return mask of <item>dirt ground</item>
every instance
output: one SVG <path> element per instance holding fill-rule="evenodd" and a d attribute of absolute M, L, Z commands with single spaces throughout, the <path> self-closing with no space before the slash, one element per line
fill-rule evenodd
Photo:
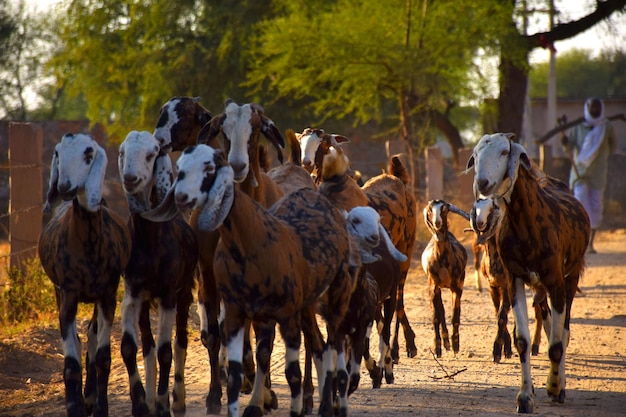
<path fill-rule="evenodd" d="M 418 355 L 414 358 L 401 357 L 400 362 L 395 368 L 395 384 L 372 390 L 369 377 L 363 367 L 360 387 L 350 398 L 351 415 L 376 417 L 389 416 L 515 416 L 515 400 L 520 378 L 520 367 L 517 355 L 498 364 L 492 363 L 491 352 L 496 329 L 495 315 L 488 292 L 477 293 L 471 261 L 468 266 L 462 303 L 461 330 L 461 351 L 456 359 L 449 351 L 437 362 L 430 352 L 433 336 L 425 276 L 418 262 L 423 246 L 417 245 L 412 268 L 406 287 L 405 302 L 409 319 L 417 335 Z M 573 302 L 571 338 L 567 355 L 567 398 L 564 404 L 552 403 L 546 394 L 544 386 L 548 370 L 547 343 L 544 336 L 539 356 L 531 358 L 536 397 L 536 416 L 598 417 L 626 416 L 626 230 L 601 231 L 597 238 L 598 254 L 588 255 L 586 272 L 580 284 L 581 292 Z M 57 327 L 33 327 L 18 335 L 7 336 L 5 331 L 0 331 L 0 417 L 19 416 L 65 416 L 62 376 L 63 358 Z M 199 339 L 196 309 L 191 314 L 192 338 L 186 366 L 187 388 L 187 417 L 205 416 L 204 398 L 208 389 L 208 359 Z M 120 335 L 118 310 L 112 348 L 114 354 L 109 397 L 111 415 L 129 416 L 131 410 L 126 372 L 119 351 Z M 279 409 L 273 412 L 273 416 L 288 416 L 289 395 L 284 376 L 282 348 L 278 337 L 272 362 L 273 384 L 279 399 Z M 445 296 L 447 315 L 451 313 L 451 297 Z M 86 322 L 81 322 L 81 338 L 85 341 Z M 242 410 L 248 400 L 248 395 L 241 395 Z M 223 404 L 221 415 L 226 415 L 226 408 Z M 404 340 L 401 336 L 401 347 L 404 352 Z"/>

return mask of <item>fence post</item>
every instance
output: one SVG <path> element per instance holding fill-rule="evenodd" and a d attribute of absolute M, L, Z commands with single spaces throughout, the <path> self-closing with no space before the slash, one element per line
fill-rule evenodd
<path fill-rule="evenodd" d="M 428 148 L 425 150 L 426 164 L 426 197 L 427 201 L 443 198 L 443 159 L 440 147 L 433 146 Z"/>
<path fill-rule="evenodd" d="M 471 207 L 474 201 L 473 186 L 474 173 L 473 170 L 465 175 L 462 171 L 458 173 L 459 195 L 459 199 L 463 207 Z M 463 148 L 458 150 L 458 159 L 463 171 L 465 170 L 465 165 L 471 156 L 473 151 L 473 148 Z"/>
<path fill-rule="evenodd" d="M 26 259 L 37 257 L 37 242 L 42 229 L 43 216 L 42 211 L 42 199 L 43 195 L 42 176 L 43 131 L 40 126 L 28 123 L 9 123 L 9 130 L 10 204 L 9 236 L 11 248 L 11 257 L 10 264 L 11 268 L 16 267 L 24 272 L 23 263 Z"/>

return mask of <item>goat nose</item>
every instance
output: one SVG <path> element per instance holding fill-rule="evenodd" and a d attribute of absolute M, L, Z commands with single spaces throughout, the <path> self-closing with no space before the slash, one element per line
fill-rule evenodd
<path fill-rule="evenodd" d="M 188 194 L 184 193 L 176 193 L 175 195 L 175 199 L 177 204 L 183 204 L 187 202 L 189 198 Z"/>
<path fill-rule="evenodd" d="M 239 173 L 243 171 L 245 169 L 246 165 L 245 163 L 231 163 L 231 166 L 235 173 Z"/>
<path fill-rule="evenodd" d="M 67 182 L 57 184 L 57 188 L 58 192 L 62 193 L 66 193 L 71 189 L 71 185 L 69 181 L 65 181 Z"/>
<path fill-rule="evenodd" d="M 124 178 L 124 183 L 131 184 L 133 184 L 137 182 L 138 181 L 138 177 L 136 175 L 132 174 L 124 174 L 123 180 Z"/>
<path fill-rule="evenodd" d="M 485 191 L 488 191 L 489 185 L 489 180 L 484 178 L 480 179 L 478 179 L 477 182 L 478 189 L 481 193 L 485 194 L 489 194 Z"/>
<path fill-rule="evenodd" d="M 311 160 L 309 158 L 305 158 L 304 160 L 303 158 L 303 162 L 302 160 L 304 166 L 307 167 L 311 165 Z"/>

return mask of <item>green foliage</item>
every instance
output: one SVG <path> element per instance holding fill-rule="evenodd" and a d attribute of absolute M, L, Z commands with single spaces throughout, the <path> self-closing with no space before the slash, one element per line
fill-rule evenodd
<path fill-rule="evenodd" d="M 0 303 L 3 307 L 0 317 L 0 322 L 5 323 L 12 323 L 23 322 L 38 319 L 41 315 L 45 315 L 56 311 L 56 304 L 54 292 L 54 287 L 45 273 L 38 258 L 34 258 L 24 263 L 24 273 L 17 268 L 11 268 L 8 272 L 9 283 L 7 290 L 0 294 Z"/>
<path fill-rule="evenodd" d="M 307 99 L 320 121 L 333 117 L 340 118 L 353 115 L 357 124 L 397 117 L 399 102 L 408 95 L 414 97 L 415 111 L 432 108 L 441 109 L 448 99 L 471 99 L 470 80 L 475 70 L 472 58 L 479 48 L 495 44 L 494 26 L 489 24 L 489 19 L 495 20 L 503 11 L 487 1 L 469 2 L 448 1 L 428 2 L 339 0 L 335 2 L 324 2 L 325 7 L 314 4 L 285 1 L 281 3 L 283 14 L 259 24 L 261 37 L 254 52 L 254 62 L 246 84 L 260 97 L 277 97 L 296 101 Z"/>
<path fill-rule="evenodd" d="M 626 97 L 626 51 L 605 51 L 597 57 L 592 57 L 592 51 L 583 49 L 575 49 L 557 55 L 556 65 L 557 97 L 564 98 L 583 98 L 591 96 L 608 97 Z M 534 98 L 539 97 L 546 97 L 547 93 L 549 72 L 549 62 L 543 62 L 535 65 L 530 75 L 530 96 Z"/>
<path fill-rule="evenodd" d="M 204 105 L 214 112 L 222 111 L 224 99 L 231 97 L 241 102 L 246 93 L 238 86 L 245 76 L 247 58 L 244 53 L 251 36 L 253 24 L 270 10 L 266 1 L 246 2 L 225 1 L 215 2 L 188 0 L 173 2 L 165 0 L 76 0 L 67 5 L 67 15 L 57 23 L 59 37 L 63 46 L 50 62 L 61 87 L 65 86 L 70 97 L 82 95 L 87 103 L 87 116 L 92 123 L 98 122 L 106 126 L 111 141 L 121 141 L 130 129 L 152 130 L 161 105 L 173 95 L 202 96 Z"/>

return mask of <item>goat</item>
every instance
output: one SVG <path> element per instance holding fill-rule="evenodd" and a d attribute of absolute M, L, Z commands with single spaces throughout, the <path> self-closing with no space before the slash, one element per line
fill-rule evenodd
<path fill-rule="evenodd" d="M 285 145 L 283 137 L 272 121 L 265 114 L 264 108 L 255 103 L 239 105 L 230 99 L 226 101 L 224 111 L 216 116 L 199 131 L 198 138 L 199 143 L 213 143 L 220 132 L 224 139 L 223 143 L 229 163 L 235 172 L 235 181 L 239 183 L 242 191 L 266 208 L 278 201 L 284 194 L 280 186 L 267 175 L 264 169 L 267 162 L 267 156 L 259 140 L 260 132 L 277 149 L 279 162 L 283 161 L 282 149 Z M 247 382 L 256 381 L 256 375 L 267 375 L 267 379 L 261 383 L 254 382 L 251 403 L 263 402 L 267 410 L 277 408 L 276 394 L 269 389 L 269 362 L 274 336 L 274 323 L 254 323 L 257 346 L 257 368 L 263 368 L 255 374 L 251 348 L 249 328 L 245 333 L 244 351 L 245 355 L 245 367 Z M 193 213 L 191 223 L 198 230 L 197 221 Z M 203 293 L 201 299 L 206 299 L 211 295 Z M 208 277 L 209 281 L 215 281 L 214 277 Z M 214 232 L 203 232 L 199 233 L 216 233 Z M 202 264 L 209 264 L 208 260 Z M 263 333 L 267 337 L 260 337 Z"/>
<path fill-rule="evenodd" d="M 400 279 L 397 286 L 396 319 L 395 333 L 391 342 L 391 353 L 394 363 L 398 362 L 399 356 L 398 337 L 399 323 L 403 327 L 408 357 L 413 357 L 418 353 L 415 344 L 415 336 L 404 310 L 404 287 L 411 262 L 411 258 L 416 236 L 417 223 L 415 198 L 408 188 L 409 177 L 398 156 L 391 156 L 387 174 L 382 174 L 370 179 L 361 187 L 367 199 L 367 204 L 377 210 L 381 216 L 382 224 L 389 233 L 395 247 L 407 256 L 407 260 L 400 265 Z M 302 164 L 311 171 L 322 172 L 323 157 L 331 147 L 339 148 L 340 143 L 345 143 L 349 141 L 345 136 L 325 133 L 323 129 L 315 129 L 307 128 L 300 134 L 296 135 L 300 143 Z"/>
<path fill-rule="evenodd" d="M 511 306 L 507 286 L 507 282 L 495 241 L 495 230 L 501 215 L 501 209 L 495 200 L 488 198 L 480 198 L 474 202 L 469 218 L 472 230 L 476 233 L 474 245 L 480 248 L 479 267 L 479 273 L 489 281 L 489 292 L 496 311 L 498 330 L 493 349 L 493 362 L 500 363 L 503 352 L 505 357 L 509 359 L 512 355 L 511 337 L 507 328 L 508 314 Z M 532 340 L 531 352 L 533 356 L 538 355 L 541 338 L 541 330 L 544 323 L 546 327 L 546 333 L 549 337 L 550 312 L 547 302 L 545 289 L 540 285 L 532 288 L 534 294 L 533 299 L 533 307 L 535 314 L 535 329 Z"/>
<path fill-rule="evenodd" d="M 160 143 L 161 148 L 164 152 L 175 151 L 182 151 L 188 146 L 195 145 L 201 128 L 211 120 L 212 116 L 211 112 L 199 104 L 199 98 L 186 97 L 177 96 L 171 98 L 165 103 L 161 107 L 153 135 Z M 219 147 L 217 141 L 209 144 L 215 147 Z"/>
<path fill-rule="evenodd" d="M 121 274 L 128 262 L 131 250 L 131 241 L 129 232 L 121 217 L 106 207 L 102 197 L 107 159 L 105 152 L 90 135 L 82 134 L 65 134 L 55 148 L 51 164 L 51 172 L 45 212 L 49 212 L 59 197 L 68 202 L 56 208 L 52 218 L 45 226 L 39 238 L 38 253 L 44 270 L 54 285 L 59 318 L 60 331 L 63 345 L 65 396 L 67 415 L 83 417 L 92 413 L 96 416 L 108 416 L 108 400 L 107 395 L 111 361 L 110 335 L 116 306 L 116 296 Z M 94 304 L 93 316 L 89 322 L 86 361 L 86 377 L 83 397 L 82 382 L 81 347 L 76 326 L 76 315 L 78 302 Z"/>
<path fill-rule="evenodd" d="M 530 340 L 524 284 L 534 286 L 541 284 L 547 291 L 552 320 L 550 328 L 548 355 L 550 359 L 550 368 L 546 385 L 548 394 L 555 401 L 563 403 L 565 399 L 565 359 L 568 342 L 571 307 L 585 263 L 584 257 L 590 234 L 589 218 L 583 207 L 563 183 L 555 179 L 550 179 L 534 165 L 523 146 L 513 142 L 514 134 L 497 133 L 483 136 L 475 147 L 467 165 L 467 170 L 475 169 L 473 188 L 475 197 L 489 196 L 502 203 L 503 212 L 496 230 L 496 244 L 507 278 L 507 285 L 515 319 L 515 344 L 520 357 L 522 371 L 521 386 L 517 396 L 517 412 L 531 414 L 534 410 L 534 392 L 530 368 Z"/>
<path fill-rule="evenodd" d="M 423 210 L 424 220 L 426 225 L 432 236 L 422 254 L 421 259 L 422 267 L 428 278 L 429 294 L 433 311 L 433 324 L 435 335 L 435 356 L 442 357 L 442 336 L 444 348 L 450 350 L 450 340 L 446 323 L 445 310 L 441 297 L 441 288 L 448 288 L 452 293 L 453 310 L 452 319 L 452 348 L 456 357 L 460 347 L 459 332 L 461 308 L 461 299 L 463 290 L 467 260 L 467 252 L 464 247 L 448 229 L 448 216 L 449 212 L 461 213 L 464 217 L 468 215 L 453 205 L 442 200 L 430 200 Z"/>
<path fill-rule="evenodd" d="M 239 416 L 239 392 L 242 380 L 242 347 L 246 320 L 275 320 L 279 325 L 286 348 L 286 376 L 292 392 L 291 415 L 302 415 L 301 373 L 298 360 L 301 330 L 313 343 L 315 335 L 309 335 L 309 324 L 315 320 L 315 305 L 320 295 L 326 291 L 331 313 L 327 318 L 328 338 L 323 354 L 325 369 L 319 373 L 325 376 L 320 383 L 323 400 L 319 410 L 321 415 L 331 415 L 331 376 L 337 371 L 341 393 L 347 391 L 347 377 L 343 347 L 344 341 L 337 338 L 338 327 L 346 312 L 352 285 L 349 273 L 349 242 L 344 216 L 334 208 L 323 194 L 311 189 L 302 189 L 286 196 L 267 211 L 235 184 L 235 172 L 226 161 L 223 152 L 204 145 L 198 145 L 186 150 L 177 162 L 178 178 L 161 206 L 143 215 L 155 219 L 168 218 L 179 209 L 193 208 L 199 211 L 198 224 L 202 230 L 219 230 L 220 238 L 215 255 L 215 268 L 219 291 L 225 307 L 224 336 L 229 353 L 228 415 Z M 261 415 L 260 404 L 252 403 L 246 409 L 246 414 Z M 342 412 L 347 415 L 347 398 L 342 398 Z"/>
<path fill-rule="evenodd" d="M 153 135 L 163 144 L 172 143 L 172 150 L 182 150 L 186 146 L 205 143 L 215 148 L 222 147 L 216 138 L 221 131 L 230 157 L 240 169 L 247 171 L 247 175 L 241 177 L 241 188 L 266 207 L 278 200 L 283 193 L 260 168 L 259 133 L 263 134 L 278 150 L 285 145 L 282 137 L 270 119 L 265 116 L 261 106 L 254 104 L 239 106 L 230 100 L 226 102 L 225 111 L 211 118 L 208 111 L 197 104 L 197 99 L 186 97 L 174 97 L 162 107 L 161 114 Z M 219 414 L 221 407 L 221 383 L 219 362 L 220 340 L 218 319 L 219 313 L 219 298 L 216 286 L 216 280 L 213 270 L 214 254 L 219 238 L 219 232 L 202 230 L 198 226 L 197 212 L 193 211 L 189 222 L 196 233 L 199 247 L 201 276 L 198 291 L 198 301 L 202 343 L 208 350 L 211 376 L 209 392 L 206 397 L 207 414 Z M 249 380 L 254 378 L 254 366 L 250 355 L 246 355 L 246 375 Z M 246 332 L 246 352 L 250 352 L 249 345 L 249 336 Z M 279 160 L 282 155 L 279 151 Z"/>
<path fill-rule="evenodd" d="M 193 300 L 194 273 L 198 259 L 198 247 L 194 232 L 181 215 L 167 222 L 152 222 L 141 217 L 141 213 L 148 211 L 164 197 L 173 180 L 173 172 L 169 155 L 163 151 L 158 140 L 148 132 L 131 131 L 120 146 L 118 161 L 119 173 L 130 210 L 128 226 L 132 237 L 132 253 L 124 275 L 125 290 L 122 305 L 122 316 L 123 332 L 121 347 L 122 355 L 128 372 L 133 416 L 155 415 L 170 416 L 170 406 L 168 390 L 172 357 L 171 337 L 174 324 L 176 325 L 176 335 L 174 347 L 174 381 L 172 410 L 178 413 L 185 410 L 184 370 L 188 340 L 187 320 L 190 306 Z M 138 372 L 136 356 L 138 348 L 137 325 L 141 332 L 142 349 L 145 366 L 146 386 L 145 391 Z M 156 348 L 150 325 L 150 307 L 156 299 L 158 303 L 159 324 Z M 156 363 L 157 357 L 160 367 L 158 389 L 155 396 L 157 377 Z"/>

